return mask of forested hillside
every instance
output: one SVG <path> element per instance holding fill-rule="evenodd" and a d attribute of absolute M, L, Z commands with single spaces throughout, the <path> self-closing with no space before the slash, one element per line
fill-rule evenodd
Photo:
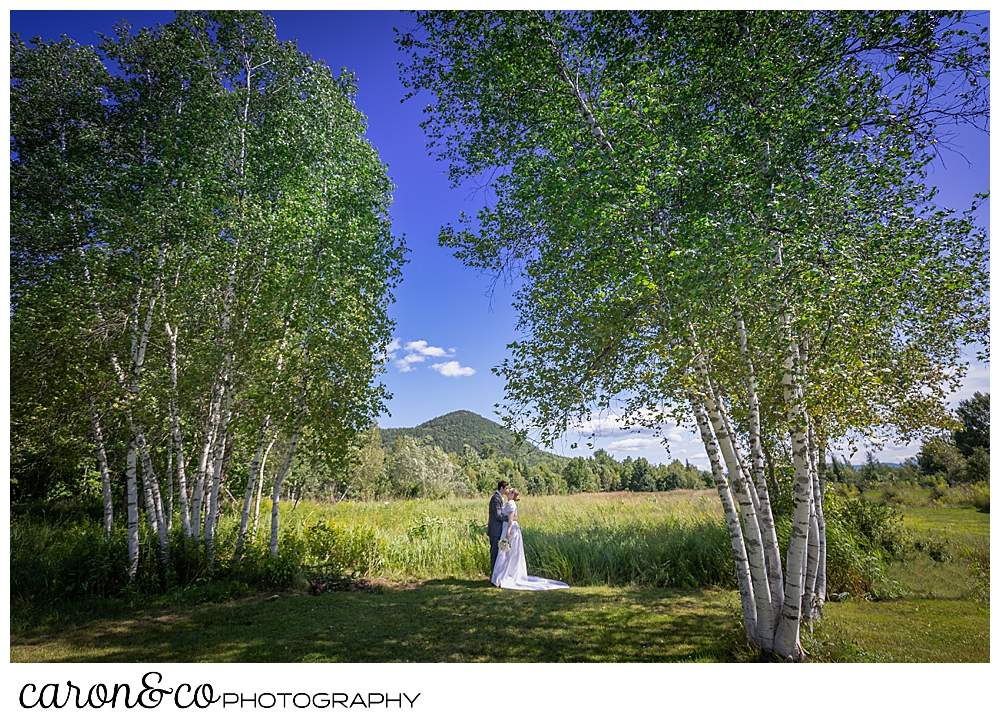
<path fill-rule="evenodd" d="M 497 458 L 509 458 L 532 466 L 543 463 L 556 463 L 560 467 L 567 462 L 566 458 L 541 450 L 529 442 L 519 445 L 514 434 L 502 426 L 470 411 L 460 410 L 433 419 L 413 428 L 390 428 L 381 430 L 383 444 L 389 449 L 396 438 L 405 436 L 438 446 L 447 453 L 461 454 L 466 443 L 482 456 L 490 456 L 491 449 Z"/>

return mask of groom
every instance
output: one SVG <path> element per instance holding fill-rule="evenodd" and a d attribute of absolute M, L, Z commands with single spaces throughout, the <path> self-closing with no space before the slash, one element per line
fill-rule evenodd
<path fill-rule="evenodd" d="M 508 516 L 500 513 L 504 504 L 503 495 L 506 491 L 508 484 L 506 480 L 502 479 L 498 481 L 497 490 L 490 499 L 489 507 L 488 535 L 490 543 L 490 576 L 494 568 L 498 554 L 498 547 L 503 523 L 508 521 Z"/>

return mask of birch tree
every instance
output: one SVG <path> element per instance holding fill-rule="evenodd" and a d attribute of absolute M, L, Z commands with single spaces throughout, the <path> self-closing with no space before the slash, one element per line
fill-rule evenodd
<path fill-rule="evenodd" d="M 543 441 L 555 438 L 596 409 L 616 409 L 628 423 L 657 427 L 671 418 L 698 423 L 730 527 L 748 640 L 793 661 L 803 658 L 798 629 L 824 595 L 821 454 L 825 442 L 886 424 L 902 433 L 932 423 L 955 372 L 958 344 L 985 336 L 985 245 L 971 217 L 935 208 L 921 178 L 942 120 L 981 121 L 987 106 L 982 88 L 989 52 L 978 30 L 969 34 L 957 13 L 417 13 L 419 29 L 400 35 L 400 46 L 412 56 L 402 75 L 412 90 L 433 92 L 424 129 L 455 182 L 489 176 L 496 201 L 440 236 L 468 265 L 523 278 L 516 299 L 522 335 L 498 371 L 507 381 L 509 422 L 542 429 Z M 780 560 L 763 468 L 764 439 L 779 440 L 792 450 L 795 495 L 792 542 Z"/>
<path fill-rule="evenodd" d="M 105 494 L 115 466 L 124 471 L 129 566 L 137 571 L 142 507 L 165 571 L 169 564 L 169 517 L 176 506 L 186 544 L 201 544 L 211 566 L 230 470 L 250 470 L 241 482 L 262 486 L 270 447 L 308 430 L 309 452 L 337 459 L 382 410 L 386 390 L 375 381 L 392 327 L 387 311 L 403 258 L 404 245 L 390 234 L 391 182 L 365 135 L 365 121 L 354 105 L 354 83 L 277 39 L 273 21 L 255 12 L 183 12 L 171 24 L 135 31 L 125 22 L 95 50 L 73 44 L 11 41 L 16 112 L 11 130 L 16 207 L 11 226 L 17 271 L 12 289 L 12 319 L 25 376 L 41 384 L 52 365 L 33 376 L 26 360 L 44 332 L 82 374 L 73 389 L 79 401 L 74 423 L 91 436 Z M 284 445 L 282 454 L 291 461 L 296 444 Z M 48 328 L 57 310 L 65 318 Z M 176 475 L 178 503 L 171 503 Z"/>

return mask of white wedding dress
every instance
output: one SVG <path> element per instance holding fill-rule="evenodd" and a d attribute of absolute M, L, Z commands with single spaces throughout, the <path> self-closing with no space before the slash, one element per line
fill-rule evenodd
<path fill-rule="evenodd" d="M 568 583 L 527 575 L 522 535 L 519 525 L 515 519 L 512 528 L 510 538 L 510 550 L 499 550 L 492 576 L 492 581 L 495 586 L 506 589 L 525 590 L 546 590 L 568 588 Z M 501 513 L 507 515 L 516 514 L 517 509 L 515 501 L 511 500 L 504 507 Z M 509 523 L 504 522 L 501 533 L 501 541 L 505 540 Z"/>

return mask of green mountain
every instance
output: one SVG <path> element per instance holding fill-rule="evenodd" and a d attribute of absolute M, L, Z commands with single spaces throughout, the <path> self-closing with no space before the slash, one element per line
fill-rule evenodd
<path fill-rule="evenodd" d="M 528 441 L 518 447 L 514 434 L 504 427 L 477 414 L 461 409 L 439 417 L 412 428 L 389 428 L 381 430 L 383 444 L 389 448 L 397 437 L 407 436 L 428 444 L 436 445 L 448 453 L 460 454 L 466 444 L 484 456 L 488 445 L 494 449 L 498 458 L 509 458 L 516 461 L 524 460 L 531 466 L 542 463 L 557 464 L 560 468 L 567 462 L 566 458 L 539 449 Z"/>

